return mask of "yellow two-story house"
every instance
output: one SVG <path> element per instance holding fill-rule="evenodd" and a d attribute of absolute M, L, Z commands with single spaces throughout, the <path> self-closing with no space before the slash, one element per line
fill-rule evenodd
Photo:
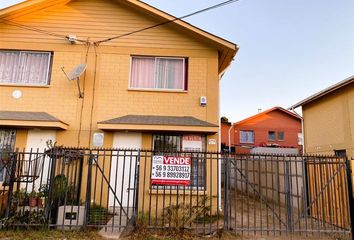
<path fill-rule="evenodd" d="M 236 54 L 238 47 L 230 42 L 204 31 L 140 1 L 130 0 L 73 0 L 31 0 L 0 10 L 0 146 L 24 149 L 45 149 L 49 140 L 63 146 L 88 147 L 139 148 L 152 149 L 156 146 L 172 145 L 177 150 L 218 150 L 219 108 L 219 81 Z M 193 146 L 187 142 L 191 138 L 195 140 Z"/>
<path fill-rule="evenodd" d="M 79 148 L 144 149 L 154 150 L 169 149 L 176 151 L 217 151 L 219 143 L 219 89 L 220 79 L 236 55 L 238 48 L 235 44 L 193 26 L 141 1 L 132 0 L 29 0 L 19 4 L 0 10 L 0 148 L 12 150 L 16 149 L 41 152 L 48 147 L 48 143 Z M 217 183 L 216 165 L 211 173 L 205 177 Z M 212 190 L 208 180 L 205 188 L 213 195 L 217 194 L 215 186 Z M 148 187 L 141 187 L 146 195 L 150 191 Z M 87 173 L 87 164 L 82 171 Z M 85 191 L 80 193 L 84 200 Z"/>

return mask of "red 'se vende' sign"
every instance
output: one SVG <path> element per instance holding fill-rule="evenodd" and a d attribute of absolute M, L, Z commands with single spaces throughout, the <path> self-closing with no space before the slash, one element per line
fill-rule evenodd
<path fill-rule="evenodd" d="M 153 156 L 151 176 L 151 184 L 158 185 L 179 185 L 186 186 L 190 185 L 191 165 L 191 157 L 175 156 Z"/>
<path fill-rule="evenodd" d="M 177 156 L 179 157 L 168 156 L 164 156 L 163 159 L 164 164 L 169 165 L 167 164 L 176 165 L 190 165 L 190 157 L 181 157 Z"/>

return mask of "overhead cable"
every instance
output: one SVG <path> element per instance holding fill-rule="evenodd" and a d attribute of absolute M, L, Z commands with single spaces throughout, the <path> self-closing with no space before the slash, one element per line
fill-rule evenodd
<path fill-rule="evenodd" d="M 228 0 L 218 4 L 208 7 L 180 17 L 176 17 L 170 20 L 156 24 L 143 28 L 130 32 L 98 41 L 92 43 L 96 46 L 101 43 L 110 41 L 131 35 L 164 25 L 184 19 L 198 14 L 218 8 L 238 1 L 240 0 Z M 69 36 L 59 34 L 41 29 L 35 27 L 29 26 L 11 21 L 11 20 L 4 19 L 0 19 L 0 22 L 2 22 L 5 24 L 19 27 L 20 28 L 32 31 L 51 36 L 63 39 L 69 39 Z M 93 42 L 89 42 L 86 40 L 76 39 L 76 41 L 81 42 L 86 44 L 90 44 Z"/>
<path fill-rule="evenodd" d="M 23 24 L 17 23 L 13 21 L 4 19 L 3 18 L 0 22 L 2 22 L 5 24 L 18 27 L 24 29 L 36 32 L 43 34 L 53 36 L 62 39 L 69 39 L 69 36 L 67 36 L 55 33 L 41 29 L 35 27 L 29 26 Z M 88 43 L 86 42 L 88 41 L 84 40 L 77 39 L 76 41 L 84 43 Z"/>
<path fill-rule="evenodd" d="M 148 30 L 154 28 L 164 25 L 193 16 L 201 13 L 215 9 L 238 1 L 240 0 L 229 0 L 218 4 L 205 8 L 189 14 L 185 15 L 181 17 L 176 17 L 170 20 L 153 25 L 143 28 L 130 32 L 116 36 L 108 38 L 103 40 L 97 41 L 94 43 L 99 44 L 105 42 L 111 41 L 120 38 L 125 37 L 130 35 Z"/>

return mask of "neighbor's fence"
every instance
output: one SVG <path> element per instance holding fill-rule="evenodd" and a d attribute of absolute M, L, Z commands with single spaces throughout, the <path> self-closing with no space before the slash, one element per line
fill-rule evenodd
<path fill-rule="evenodd" d="M 1 151 L 1 157 L 3 178 L 0 193 L 0 211 L 3 227 L 24 226 L 28 227 L 43 226 L 54 227 L 63 229 L 94 228 L 103 231 L 118 232 L 133 229 L 138 225 L 157 229 L 173 228 L 189 230 L 197 234 L 209 234 L 222 229 L 242 234 L 278 234 L 351 233 L 352 202 L 351 183 L 349 162 L 342 158 L 322 156 L 246 155 L 223 155 L 219 153 L 201 152 L 159 152 L 146 150 L 53 148 L 47 151 Z"/>
<path fill-rule="evenodd" d="M 350 214 L 350 208 L 349 204 L 352 199 L 352 192 L 347 192 L 350 188 L 347 175 L 350 171 L 348 161 L 344 158 L 325 156 L 295 156 L 273 155 L 230 155 L 225 165 L 225 187 L 224 192 L 226 205 L 224 209 L 225 219 L 225 228 L 242 233 L 253 233 L 277 235 L 295 233 L 307 234 L 320 233 L 351 233 Z"/>

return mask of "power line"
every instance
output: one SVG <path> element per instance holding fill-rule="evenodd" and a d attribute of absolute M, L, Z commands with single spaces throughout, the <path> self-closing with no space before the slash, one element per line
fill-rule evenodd
<path fill-rule="evenodd" d="M 137 33 L 148 30 L 154 28 L 164 25 L 193 16 L 201 13 L 215 9 L 238 1 L 240 0 L 229 0 L 224 2 L 205 8 L 189 14 L 185 15 L 181 17 L 177 17 L 171 20 L 170 20 L 160 23 L 143 28 L 142 28 L 138 30 L 127 33 L 112 37 L 102 40 L 96 42 L 94 43 L 98 44 L 116 39 L 124 37 Z"/>
<path fill-rule="evenodd" d="M 15 26 L 20 28 L 32 31 L 47 35 L 52 36 L 63 39 L 69 39 L 69 37 L 67 36 L 55 33 L 41 29 L 35 27 L 29 26 L 14 22 L 10 20 L 2 19 L 2 21 L 3 23 L 11 26 Z M 78 39 L 75 41 L 84 42 L 82 43 L 87 43 L 87 41 L 86 40 L 82 40 Z"/>
<path fill-rule="evenodd" d="M 8 20 L 3 19 L 3 23 L 4 23 L 8 25 L 15 26 L 24 29 L 38 32 L 44 34 L 54 36 L 60 38 L 66 38 L 66 36 L 54 33 L 40 29 L 33 27 L 31 27 L 24 25 Z"/>
<path fill-rule="evenodd" d="M 228 0 L 221 3 L 202 9 L 189 14 L 185 15 L 181 17 L 177 17 L 173 19 L 153 25 L 140 29 L 120 35 L 112 37 L 102 40 L 94 42 L 95 46 L 101 43 L 110 41 L 137 33 L 145 31 L 154 28 L 164 25 L 193 16 L 198 14 L 218 8 L 238 1 L 240 0 Z M 29 26 L 14 22 L 10 20 L 2 19 L 0 19 L 0 22 L 2 22 L 5 24 L 18 27 L 24 29 L 32 31 L 51 36 L 63 39 L 69 39 L 69 36 L 59 34 L 41 29 L 35 27 Z M 76 41 L 88 44 L 92 44 L 86 40 L 77 39 Z"/>

